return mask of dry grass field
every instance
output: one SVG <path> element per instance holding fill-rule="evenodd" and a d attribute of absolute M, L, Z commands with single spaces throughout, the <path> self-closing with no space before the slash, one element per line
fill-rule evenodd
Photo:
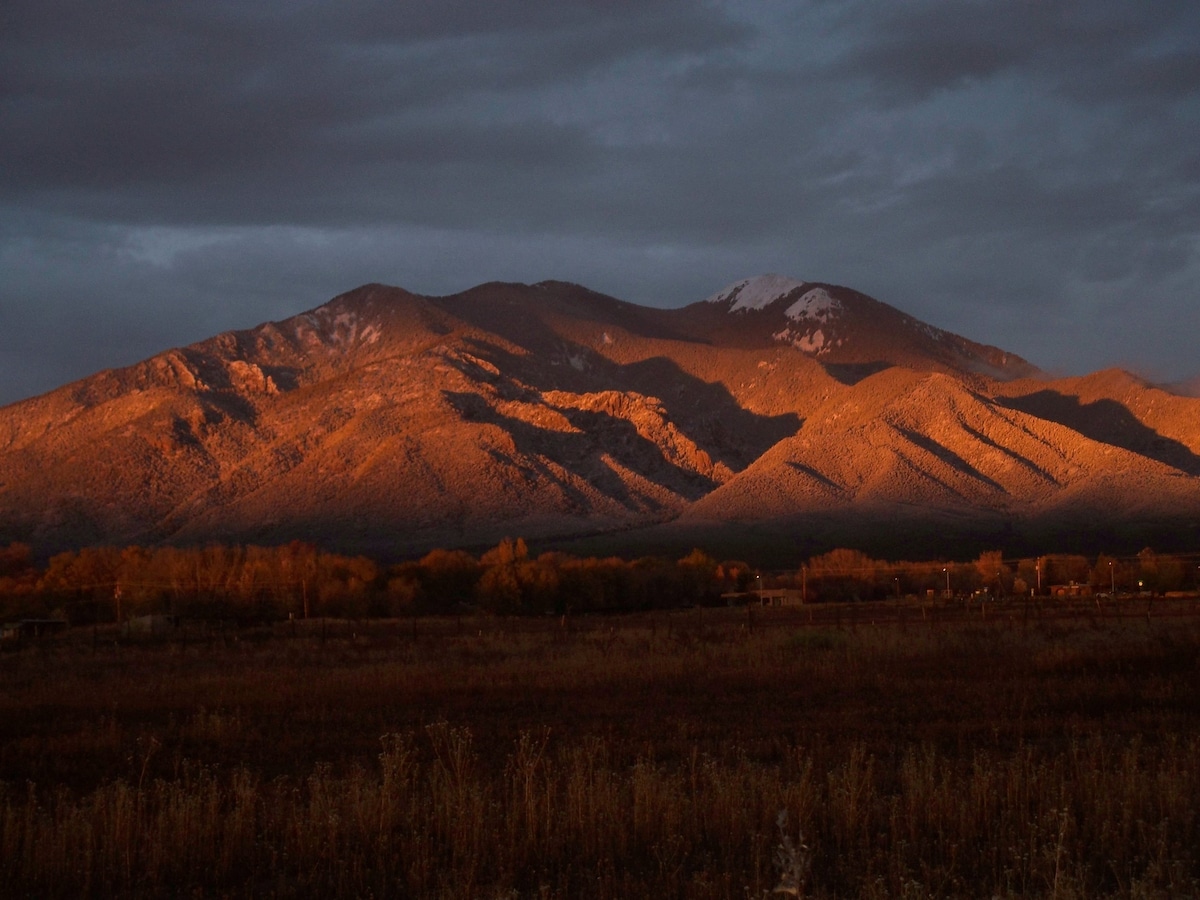
<path fill-rule="evenodd" d="M 1200 895 L 1200 607 L 1192 600 L 1107 601 L 1077 605 L 873 603 L 769 610 L 697 609 L 618 617 L 300 622 L 237 631 L 187 630 L 165 639 L 132 640 L 113 631 L 81 629 L 0 656 L 0 893 L 34 897 L 134 896 L 547 898 L 948 897 L 1175 897 Z"/>

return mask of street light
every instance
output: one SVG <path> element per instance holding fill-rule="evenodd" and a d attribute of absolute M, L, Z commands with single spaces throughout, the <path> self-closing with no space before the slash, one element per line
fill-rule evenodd
<path fill-rule="evenodd" d="M 1112 561 L 1109 562 L 1110 574 L 1110 591 L 1111 595 L 1115 596 L 1115 577 L 1113 563 Z"/>
<path fill-rule="evenodd" d="M 950 593 L 950 578 L 949 574 L 948 567 L 944 567 L 943 570 L 946 576 L 946 596 L 949 597 Z"/>

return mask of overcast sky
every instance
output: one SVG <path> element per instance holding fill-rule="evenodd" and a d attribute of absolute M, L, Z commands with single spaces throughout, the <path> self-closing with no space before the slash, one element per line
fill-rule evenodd
<path fill-rule="evenodd" d="M 570 280 L 639 304 L 673 306 L 699 300 L 740 277 L 767 272 L 852 286 L 933 324 L 1021 354 L 1043 368 L 1073 374 L 1118 364 L 1160 380 L 1200 374 L 1200 4 L 1193 0 L 686 2 L 679 0 L 439 0 L 307 2 L 8 0 L 0 10 L 0 404 L 221 332 L 295 314 L 365 282 L 384 282 L 427 294 L 449 294 L 488 280 Z"/>

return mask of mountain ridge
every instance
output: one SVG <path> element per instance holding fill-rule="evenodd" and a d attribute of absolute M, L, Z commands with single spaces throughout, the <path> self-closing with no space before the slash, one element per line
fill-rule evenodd
<path fill-rule="evenodd" d="M 802 524 L 841 522 L 852 538 L 856 518 L 867 535 L 888 521 L 957 521 L 1019 535 L 1100 511 L 1114 524 L 1200 521 L 1200 400 L 1175 396 L 1117 370 L 1055 381 L 1016 355 L 943 331 L 848 288 L 773 276 L 745 279 L 690 306 L 666 310 L 632 304 L 567 282 L 487 283 L 454 295 L 431 297 L 370 283 L 287 319 L 219 335 L 0 409 L 0 537 L 58 549 L 90 543 L 283 542 L 297 537 L 384 555 L 404 555 L 437 546 L 479 545 L 515 534 L 549 542 L 611 534 L 618 549 L 635 550 L 641 534 L 726 533 L 749 526 L 781 536 Z"/>

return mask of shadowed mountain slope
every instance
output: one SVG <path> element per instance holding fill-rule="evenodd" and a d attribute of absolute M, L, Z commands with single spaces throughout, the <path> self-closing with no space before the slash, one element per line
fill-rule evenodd
<path fill-rule="evenodd" d="M 93 543 L 314 540 L 340 548 L 397 556 L 435 546 L 482 545 L 515 534 L 547 541 L 607 534 L 630 553 L 646 535 L 733 533 L 748 526 L 782 535 L 832 522 L 850 532 L 900 520 L 1034 529 L 1100 513 L 1115 523 L 1200 518 L 1200 401 L 1163 392 L 1119 371 L 1050 382 L 1013 354 L 944 332 L 846 288 L 766 276 L 737 283 L 704 302 L 673 311 L 640 307 L 566 283 L 486 284 L 450 297 L 424 297 L 380 285 L 363 286 L 302 315 L 169 351 L 126 369 L 107 371 L 0 411 L 0 540 L 30 540 L 43 550 Z"/>

